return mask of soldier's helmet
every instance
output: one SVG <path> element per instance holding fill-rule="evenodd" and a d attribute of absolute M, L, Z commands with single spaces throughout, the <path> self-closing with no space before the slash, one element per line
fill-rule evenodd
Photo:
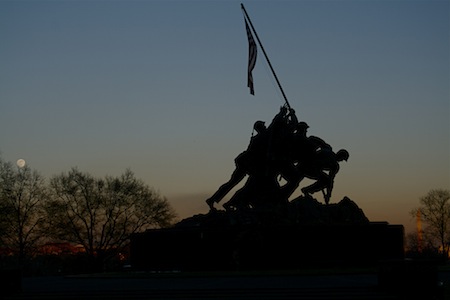
<path fill-rule="evenodd" d="M 266 129 L 265 124 L 265 122 L 261 121 L 256 121 L 254 124 L 254 128 L 253 126 L 254 130 L 257 130 L 255 131 L 259 132 L 263 130 Z"/>
<path fill-rule="evenodd" d="M 299 129 L 305 129 L 309 128 L 309 127 L 306 122 L 300 121 L 302 122 L 298 122 L 297 127 Z"/>
<path fill-rule="evenodd" d="M 337 160 L 340 161 L 344 160 L 347 161 L 349 157 L 349 154 L 347 150 L 343 149 L 339 150 L 336 154 Z"/>

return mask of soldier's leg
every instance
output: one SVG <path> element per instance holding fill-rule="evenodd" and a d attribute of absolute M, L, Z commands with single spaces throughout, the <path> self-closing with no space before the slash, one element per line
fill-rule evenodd
<path fill-rule="evenodd" d="M 210 198 L 206 200 L 206 203 L 211 207 L 209 208 L 214 209 L 213 205 L 216 203 L 220 202 L 227 193 L 233 188 L 246 176 L 246 172 L 241 167 L 237 167 L 233 173 L 232 174 L 230 180 L 222 185 Z"/>
<path fill-rule="evenodd" d="M 228 202 L 222 206 L 227 210 L 241 210 L 248 209 L 252 203 L 251 204 L 251 200 L 255 197 L 255 192 L 258 189 L 257 180 L 255 180 L 255 176 L 249 176 L 244 186 L 235 193 Z"/>
<path fill-rule="evenodd" d="M 302 192 L 307 196 L 315 193 L 322 190 L 328 186 L 330 181 L 329 176 L 325 173 L 322 172 L 316 176 L 317 180 L 316 182 L 306 187 L 302 188 Z M 309 176 L 306 177 L 310 178 Z"/>
<path fill-rule="evenodd" d="M 293 194 L 298 187 L 300 183 L 304 178 L 304 175 L 302 170 L 295 168 L 295 166 L 294 166 L 287 168 L 283 169 L 282 174 L 283 178 L 285 179 L 287 183 L 283 186 L 281 187 L 280 194 L 281 197 L 287 199 Z"/>

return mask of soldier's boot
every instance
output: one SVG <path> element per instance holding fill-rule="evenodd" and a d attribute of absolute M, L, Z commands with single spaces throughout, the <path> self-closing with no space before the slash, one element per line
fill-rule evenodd
<path fill-rule="evenodd" d="M 304 187 L 306 188 L 302 188 L 301 190 L 304 195 L 305 198 L 312 198 L 312 191 L 309 191 L 311 190 L 307 188 L 309 187 Z"/>
<path fill-rule="evenodd" d="M 210 211 L 214 211 L 217 209 L 214 206 L 215 201 L 213 200 L 215 199 L 210 198 L 206 200 L 206 202 L 208 205 L 210 209 Z"/>

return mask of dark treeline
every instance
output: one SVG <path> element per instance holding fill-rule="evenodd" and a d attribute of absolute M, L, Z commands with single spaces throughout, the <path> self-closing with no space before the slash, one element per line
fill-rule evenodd
<path fill-rule="evenodd" d="M 416 219 L 417 225 L 417 232 L 408 234 L 406 238 L 409 254 L 422 257 L 440 257 L 443 261 L 448 261 L 450 254 L 450 191 L 445 189 L 435 189 L 430 191 L 419 199 L 419 206 L 410 212 L 412 218 Z"/>
<path fill-rule="evenodd" d="M 117 177 L 107 176 L 103 178 L 98 178 L 74 168 L 65 173 L 54 176 L 47 180 L 37 171 L 27 166 L 17 166 L 10 162 L 6 162 L 0 156 L 0 268 L 32 268 L 34 272 L 45 272 L 45 268 L 54 264 L 55 257 L 49 259 L 48 254 L 67 254 L 64 260 L 72 265 L 67 272 L 102 271 L 112 261 L 124 258 L 131 234 L 149 229 L 169 226 L 175 218 L 175 212 L 166 199 L 139 179 L 129 169 Z M 55 266 L 60 272 L 62 266 Z"/>

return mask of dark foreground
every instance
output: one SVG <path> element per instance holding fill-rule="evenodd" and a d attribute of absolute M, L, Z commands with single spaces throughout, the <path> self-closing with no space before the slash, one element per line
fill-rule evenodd
<path fill-rule="evenodd" d="M 164 274 L 160 275 L 140 273 L 129 276 L 130 274 L 110 276 L 45 277 L 22 278 L 22 291 L 14 294 L 3 297 L 3 299 L 301 299 L 399 299 L 416 299 L 410 295 L 405 297 L 398 293 L 381 289 L 378 285 L 377 275 L 370 273 L 359 274 L 313 275 L 270 274 L 260 275 L 243 274 L 229 275 L 208 274 L 184 276 L 180 274 L 172 275 Z M 450 279 L 450 273 L 442 272 L 438 275 L 443 282 L 448 283 Z M 446 299 L 442 293 L 436 297 L 429 296 L 425 297 L 417 295 L 417 299 Z"/>

